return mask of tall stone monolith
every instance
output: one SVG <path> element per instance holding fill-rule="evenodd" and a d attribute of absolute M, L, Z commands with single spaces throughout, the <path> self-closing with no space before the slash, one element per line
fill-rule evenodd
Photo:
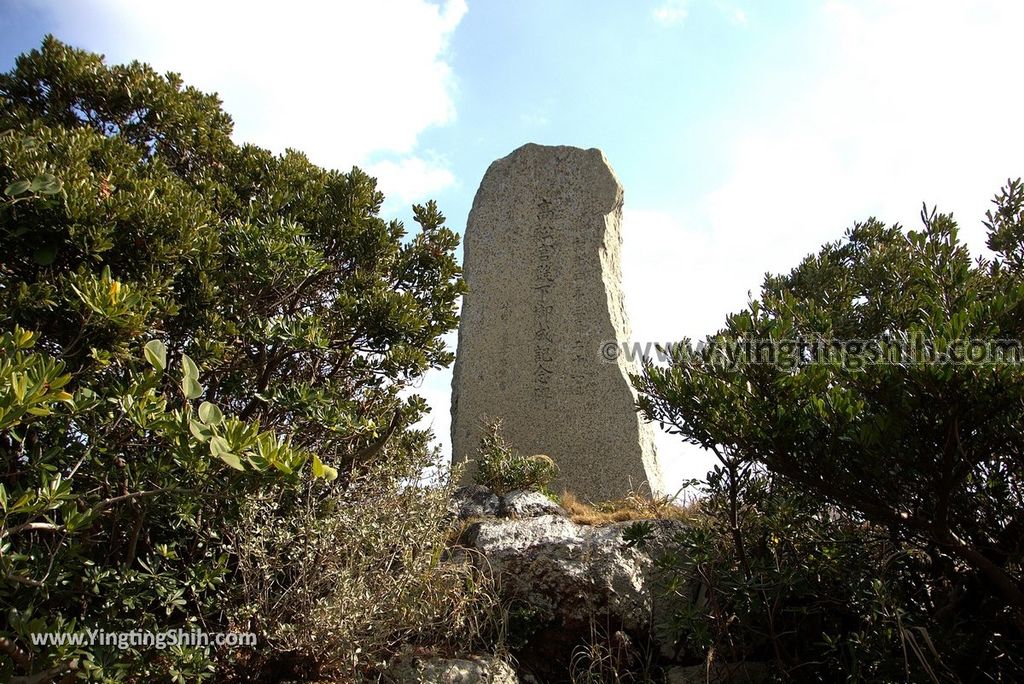
<path fill-rule="evenodd" d="M 630 332 L 622 294 L 620 257 L 623 190 L 601 150 L 528 144 L 490 165 L 475 197 L 464 239 L 464 276 L 469 289 L 463 301 L 453 382 L 452 435 L 454 463 L 475 458 L 484 423 L 500 417 L 505 438 L 522 454 L 547 454 L 557 462 L 561 474 L 555 484 L 595 501 L 619 497 L 631 490 L 663 491 L 661 470 L 655 454 L 652 429 L 634 410 L 635 395 L 627 376 L 637 368 L 624 354 L 609 354 L 602 344 L 628 341 Z"/>

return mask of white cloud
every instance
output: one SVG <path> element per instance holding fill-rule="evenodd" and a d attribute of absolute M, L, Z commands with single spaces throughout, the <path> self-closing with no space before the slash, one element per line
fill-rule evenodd
<path fill-rule="evenodd" d="M 454 79 L 448 60 L 448 45 L 453 32 L 467 10 L 465 0 L 447 0 L 441 5 L 421 0 L 380 0 L 373 2 L 317 2 L 312 0 L 225 2 L 187 0 L 138 2 L 130 0 L 86 0 L 75 3 L 41 0 L 53 12 L 61 39 L 104 53 L 112 63 L 140 59 L 161 70 L 179 71 L 188 84 L 219 93 L 236 123 L 236 140 L 255 143 L 279 152 L 289 146 L 306 152 L 315 163 L 345 170 L 354 164 L 365 165 L 381 152 L 401 156 L 403 161 L 382 165 L 381 176 L 395 178 L 395 192 L 410 193 L 421 187 L 429 191 L 450 180 L 450 171 L 428 167 L 431 163 L 417 156 L 417 136 L 428 127 L 450 124 L 455 120 Z"/>
<path fill-rule="evenodd" d="M 548 126 L 550 122 L 547 115 L 539 111 L 532 111 L 520 114 L 520 121 L 524 126 L 532 128 L 540 128 Z"/>
<path fill-rule="evenodd" d="M 378 179 L 378 187 L 385 195 L 387 204 L 407 206 L 411 203 L 434 194 L 455 184 L 455 176 L 442 162 L 428 161 L 419 157 L 407 157 L 397 161 L 389 160 L 373 163 L 366 168 L 367 172 Z"/>
<path fill-rule="evenodd" d="M 758 113 L 730 144 L 731 169 L 723 182 L 696 207 L 682 214 L 626 207 L 623 263 L 626 294 L 636 340 L 655 341 L 704 336 L 720 328 L 727 314 L 745 306 L 748 291 L 758 292 L 764 272 L 786 272 L 824 243 L 841 238 L 845 228 L 870 216 L 916 228 L 922 200 L 956 214 L 963 236 L 976 253 L 984 250 L 984 233 L 979 221 L 1005 178 L 1024 175 L 1024 138 L 1018 128 L 1024 117 L 1024 94 L 1009 85 L 1019 53 L 1019 28 L 1024 22 L 1024 4 L 1001 2 L 903 2 L 835 0 L 826 4 L 815 19 L 826 51 L 814 55 L 824 77 L 809 83 L 796 99 Z M 669 436 L 658 439 L 663 462 L 673 475 L 698 476 L 709 461 L 705 455 Z"/>
<path fill-rule="evenodd" d="M 714 7 L 727 18 L 731 22 L 737 25 L 744 26 L 748 23 L 749 16 L 746 10 L 738 6 L 731 0 L 714 0 Z"/>
<path fill-rule="evenodd" d="M 632 337 L 636 341 L 662 343 L 676 341 L 685 336 L 699 338 L 721 327 L 726 312 L 739 309 L 746 303 L 748 291 L 751 287 L 742 264 L 731 259 L 732 245 L 711 233 L 688 226 L 670 212 L 636 209 L 627 206 L 624 211 L 623 277 L 627 308 L 631 319 Z"/>
<path fill-rule="evenodd" d="M 872 216 L 916 228 L 922 201 L 956 214 L 965 238 L 977 253 L 984 249 L 984 236 L 980 221 L 991 197 L 1008 178 L 1024 174 L 1024 137 L 1017 132 L 1024 115 L 1024 94 L 1005 86 L 1006 70 L 1017 52 L 1016 26 L 1024 22 L 1024 5 L 989 2 L 966 6 L 956 3 L 834 2 L 827 4 L 818 21 L 830 50 L 821 80 L 810 83 L 800 97 L 773 110 L 761 112 L 730 144 L 730 171 L 718 187 L 684 215 L 626 207 L 624 268 L 636 335 L 659 340 L 714 332 L 727 314 L 745 304 L 747 290 L 758 291 L 764 272 L 785 272 L 827 241 L 839 239 L 852 222 Z"/>
<path fill-rule="evenodd" d="M 664 26 L 673 26 L 682 23 L 688 15 L 688 0 L 665 0 L 652 11 L 652 17 L 660 24 Z"/>
<path fill-rule="evenodd" d="M 651 16 L 657 23 L 665 27 L 670 27 L 683 24 L 689 16 L 690 0 L 664 0 L 652 10 Z M 748 20 L 747 11 L 722 0 L 715 0 L 714 6 L 732 22 L 739 25 L 746 25 Z"/>
<path fill-rule="evenodd" d="M 992 196 L 1007 177 L 1024 174 L 1024 138 L 1017 131 L 1024 112 L 1024 98 L 1018 89 L 1006 88 L 1007 68 L 1019 54 L 1017 28 L 1024 19 L 1024 4 L 994 2 L 857 2 L 836 0 L 826 4 L 817 22 L 832 53 L 823 55 L 825 78 L 811 85 L 799 99 L 765 116 L 763 124 L 750 127 L 734 141 L 732 175 L 709 199 L 705 214 L 714 235 L 736 241 L 730 254 L 744 263 L 755 256 L 760 270 L 786 270 L 824 241 L 837 239 L 850 223 L 872 216 L 918 228 L 918 213 L 923 200 L 955 214 L 971 247 L 980 252 L 985 242 L 980 222 Z"/>

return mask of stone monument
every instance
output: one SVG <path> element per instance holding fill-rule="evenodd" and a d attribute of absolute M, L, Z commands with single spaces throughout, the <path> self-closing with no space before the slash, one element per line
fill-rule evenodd
<path fill-rule="evenodd" d="M 464 239 L 464 275 L 469 290 L 463 300 L 452 393 L 452 442 L 454 463 L 475 458 L 485 422 L 501 418 L 504 436 L 522 455 L 547 454 L 555 460 L 561 472 L 554 485 L 595 501 L 619 497 L 631 490 L 663 494 L 662 474 L 654 449 L 652 428 L 636 413 L 629 373 L 638 370 L 632 361 L 608 348 L 628 340 L 630 332 L 622 294 L 620 257 L 623 190 L 601 150 L 528 144 L 490 165 L 474 199 Z"/>

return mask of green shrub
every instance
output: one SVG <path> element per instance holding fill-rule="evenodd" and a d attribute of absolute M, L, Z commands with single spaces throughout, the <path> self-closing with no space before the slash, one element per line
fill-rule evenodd
<path fill-rule="evenodd" d="M 1024 184 L 1013 180 L 1002 190 L 986 220 L 993 260 L 972 260 L 952 216 L 922 211 L 924 229 L 910 232 L 872 220 L 850 229 L 845 240 L 826 245 L 788 274 L 766 277 L 761 294 L 706 341 L 706 354 L 677 348 L 667 368 L 645 363 L 643 374 L 634 378 L 644 416 L 714 453 L 722 465 L 709 484 L 725 496 L 717 531 L 726 537 L 748 592 L 729 586 L 723 595 L 740 601 L 762 582 L 790 593 L 779 598 L 779 609 L 792 610 L 795 594 L 821 608 L 822 630 L 808 635 L 862 653 L 859 660 L 845 660 L 844 677 L 911 668 L 906 677 L 954 676 L 966 679 L 1015 680 L 1024 672 L 1024 506 L 1024 463 L 1019 439 L 1024 418 L 1024 368 L 1019 359 L 970 361 L 962 342 L 981 341 L 969 350 L 993 352 L 1004 341 L 1024 340 Z M 785 648 L 772 656 L 788 669 L 810 678 L 823 654 Z M 745 533 L 745 511 L 763 504 L 784 513 L 794 506 L 807 512 L 795 527 L 769 514 L 754 525 L 760 532 Z M 765 630 L 766 606 L 752 611 L 739 604 L 735 629 Z M 820 556 L 800 559 L 819 539 L 831 555 L 844 559 L 839 570 L 821 572 Z M 756 544 L 768 534 L 787 540 L 797 550 L 779 558 Z M 775 360 L 743 354 L 749 343 L 778 352 Z M 889 546 L 867 541 L 856 534 L 859 525 L 892 541 Z M 712 534 L 695 546 L 713 554 L 723 538 Z M 752 492 L 762 486 L 803 496 L 766 497 Z M 766 578 L 757 573 L 758 558 L 778 564 Z M 845 522 L 853 537 L 824 523 L 834 518 Z M 836 534 L 845 546 L 832 546 Z"/>
<path fill-rule="evenodd" d="M 669 641 L 677 645 L 680 658 L 734 662 L 769 662 L 785 681 L 931 681 L 928 671 L 950 681 L 951 630 L 930 618 L 932 588 L 920 580 L 929 573 L 926 554 L 890 537 L 885 529 L 865 524 L 771 476 L 747 472 L 733 485 L 728 468 L 712 470 L 702 488 L 701 511 L 655 561 L 668 578 L 661 601 L 670 606 L 668 623 L 659 626 Z M 737 494 L 738 513 L 734 527 L 732 491 Z M 972 648 L 987 648 L 975 639 Z M 936 646 L 944 649 L 942 654 L 931 651 Z"/>
<path fill-rule="evenodd" d="M 454 254 L 458 241 L 433 203 L 413 208 L 420 230 L 408 238 L 402 224 L 378 217 L 383 197 L 366 173 L 322 170 L 293 150 L 281 155 L 231 141 L 232 124 L 216 97 L 184 86 L 176 74 L 161 76 L 145 65 L 106 66 L 100 58 L 48 38 L 0 78 L 0 335 L 0 613 L 0 679 L 13 674 L 59 679 L 69 670 L 88 680 L 192 681 L 213 676 L 219 654 L 210 648 L 152 650 L 37 645 L 30 637 L 37 632 L 235 630 L 227 610 L 240 592 L 237 550 L 231 544 L 248 501 L 267 492 L 305 492 L 318 477 L 339 497 L 367 464 L 404 472 L 410 427 L 426 408 L 421 397 L 402 398 L 404 389 L 427 370 L 452 361 L 441 336 L 456 325 L 456 301 L 463 288 Z"/>
<path fill-rule="evenodd" d="M 501 419 L 488 423 L 481 439 L 476 465 L 475 478 L 476 483 L 487 487 L 499 495 L 518 490 L 533 490 L 544 491 L 549 483 L 558 475 L 558 468 L 549 456 L 540 454 L 527 456 L 519 455 L 505 440 L 501 434 Z"/>

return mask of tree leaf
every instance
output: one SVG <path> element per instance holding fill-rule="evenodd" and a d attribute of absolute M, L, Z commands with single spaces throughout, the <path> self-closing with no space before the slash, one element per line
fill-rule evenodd
<path fill-rule="evenodd" d="M 18 402 L 24 401 L 25 394 L 27 386 L 27 378 L 25 375 L 18 373 L 11 373 L 9 381 L 10 385 L 13 391 L 14 395 Z"/>
<path fill-rule="evenodd" d="M 209 444 L 209 448 L 212 455 L 218 456 L 222 453 L 231 451 L 230 443 L 223 437 L 214 435 L 210 439 Z"/>
<path fill-rule="evenodd" d="M 312 463 L 312 472 L 315 477 L 326 479 L 328 481 L 334 481 L 338 476 L 338 472 L 335 468 L 326 465 L 322 463 L 318 456 L 314 455 Z"/>
<path fill-rule="evenodd" d="M 197 367 L 193 360 L 186 354 L 182 354 L 182 360 L 183 372 L 185 376 L 194 379 L 198 379 L 199 375 L 199 372 Z"/>
<path fill-rule="evenodd" d="M 195 399 L 202 395 L 203 391 L 203 388 L 194 378 L 185 376 L 182 380 L 182 390 L 186 399 Z"/>
<path fill-rule="evenodd" d="M 245 470 L 238 456 L 229 451 L 227 452 L 222 452 L 217 455 L 222 461 L 234 469 L 241 471 Z"/>
<path fill-rule="evenodd" d="M 48 173 L 44 173 L 36 176 L 30 183 L 29 190 L 33 192 L 47 192 L 52 188 L 57 185 L 58 181 L 54 175 Z"/>
<path fill-rule="evenodd" d="M 199 408 L 199 416 L 202 421 L 209 425 L 217 425 L 221 423 L 224 418 L 220 409 L 215 405 L 207 401 L 203 401 Z"/>
<path fill-rule="evenodd" d="M 189 421 L 189 430 L 194 437 L 201 442 L 207 442 L 214 434 L 210 427 L 194 419 Z"/>
<path fill-rule="evenodd" d="M 197 380 L 199 373 L 197 366 L 187 354 L 182 354 L 182 369 L 183 375 L 181 385 L 183 393 L 186 399 L 194 399 L 199 397 L 204 390 Z"/>
<path fill-rule="evenodd" d="M 146 359 L 153 367 L 162 372 L 166 367 L 166 346 L 159 340 L 154 339 L 147 343 L 144 348 L 144 354 Z"/>
<path fill-rule="evenodd" d="M 31 181 L 25 180 L 20 180 L 9 184 L 5 189 L 5 194 L 12 197 L 23 194 L 29 190 L 31 186 Z"/>

